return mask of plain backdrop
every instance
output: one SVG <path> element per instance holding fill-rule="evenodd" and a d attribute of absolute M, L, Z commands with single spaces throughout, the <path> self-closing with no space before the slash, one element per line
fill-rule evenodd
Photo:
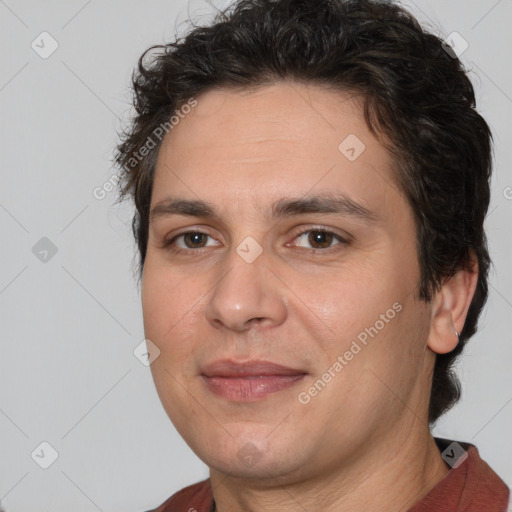
<path fill-rule="evenodd" d="M 178 489 L 207 477 L 207 469 L 180 438 L 159 402 L 149 370 L 132 353 L 144 338 L 139 292 L 133 275 L 135 248 L 130 229 L 132 208 L 129 204 L 115 205 L 115 192 L 108 191 L 103 199 L 95 199 L 93 189 L 104 186 L 115 173 L 111 162 L 117 134 L 130 115 L 130 76 L 140 54 L 150 45 L 168 41 L 187 27 L 184 23 L 190 13 L 196 21 L 207 20 L 214 10 L 204 1 L 164 0 L 135 1 L 95 0 L 0 0 L 0 35 L 1 180 L 0 195 L 1 255 L 0 292 L 0 499 L 7 512 L 87 512 L 92 511 L 141 512 L 158 505 Z M 456 31 L 468 45 L 461 57 L 476 88 L 478 107 L 489 123 L 495 135 L 495 172 L 492 184 L 493 199 L 486 225 L 493 261 L 489 301 L 480 321 L 480 331 L 470 342 L 457 369 L 463 384 L 463 400 L 435 427 L 435 435 L 476 443 L 482 456 L 510 486 L 512 482 L 512 459 L 509 439 L 512 423 L 511 328 L 512 306 L 512 187 L 510 121 L 512 113 L 511 34 L 512 0 L 417 0 L 404 3 L 435 33 L 444 37 Z M 59 454 L 47 470 L 40 467 Z M 221 8 L 228 2 L 214 2 Z"/>

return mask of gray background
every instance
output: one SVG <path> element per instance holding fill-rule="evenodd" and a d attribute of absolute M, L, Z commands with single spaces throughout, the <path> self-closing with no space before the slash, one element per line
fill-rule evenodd
<path fill-rule="evenodd" d="M 0 499 L 8 512 L 95 511 L 141 512 L 161 503 L 176 490 L 206 477 L 207 470 L 176 433 L 159 402 L 149 370 L 132 353 L 144 338 L 139 293 L 133 275 L 135 248 L 130 231 L 131 205 L 115 206 L 113 191 L 100 201 L 93 196 L 93 189 L 103 186 L 115 172 L 110 159 L 119 131 L 130 112 L 129 75 L 145 47 L 171 39 L 191 12 L 200 21 L 213 11 L 204 1 L 152 0 L 146 2 L 105 0 L 39 1 L 0 0 L 1 65 L 0 69 L 1 149 L 0 225 L 2 240 L 0 286 L 1 343 L 0 366 Z M 511 333 L 512 300 L 511 245 L 512 189 L 510 126 L 512 87 L 510 59 L 512 0 L 419 0 L 405 3 L 440 36 L 457 30 L 470 45 L 462 56 L 476 87 L 479 108 L 495 134 L 496 159 L 492 204 L 486 225 L 494 264 L 488 305 L 482 317 L 480 331 L 471 341 L 458 368 L 464 387 L 464 400 L 437 425 L 435 434 L 476 444 L 482 455 L 508 485 L 512 485 L 512 461 L 509 438 L 512 422 Z M 45 60 L 31 48 L 32 40 L 47 52 L 51 41 L 38 36 L 45 30 L 58 42 L 58 49 Z M 60 455 L 47 470 L 35 463 L 49 456 L 49 450 L 38 446 L 46 440 Z M 58 251 L 42 253 L 49 246 L 46 236 Z"/>

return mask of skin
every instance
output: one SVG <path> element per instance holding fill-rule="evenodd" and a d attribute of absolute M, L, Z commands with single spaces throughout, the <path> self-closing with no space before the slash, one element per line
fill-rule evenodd
<path fill-rule="evenodd" d="M 162 351 L 151 367 L 156 388 L 166 413 L 189 446 L 209 467 L 217 511 L 388 511 L 407 510 L 449 472 L 429 432 L 427 408 L 435 354 L 451 351 L 457 344 L 454 328 L 461 332 L 476 283 L 476 274 L 462 271 L 445 283 L 429 305 L 417 299 L 419 268 L 412 211 L 394 181 L 391 157 L 365 124 L 359 99 L 348 93 L 292 82 L 278 82 L 255 91 L 211 90 L 198 97 L 198 105 L 167 134 L 160 149 L 150 208 L 170 197 L 208 201 L 218 209 L 218 219 L 178 215 L 158 216 L 151 223 L 142 283 L 142 295 L 145 335 Z M 301 383 L 253 402 L 234 402 L 210 393 L 200 376 L 202 365 L 224 358 L 239 360 L 264 359 L 307 372 Z M 268 217 L 274 201 L 326 193 L 342 193 L 376 214 L 374 222 L 340 213 L 308 213 L 275 220 Z M 298 400 L 351 346 L 361 332 L 372 325 L 397 302 L 403 307 L 306 405 Z M 337 147 L 351 133 L 365 144 L 365 150 L 352 162 Z M 247 263 L 235 250 L 250 235 L 263 249 L 253 263 Z M 166 249 L 163 242 L 193 229 L 209 235 L 196 238 L 179 237 Z M 314 229 L 325 228 L 335 234 L 318 243 Z M 243 459 L 249 450 L 253 459 Z M 350 242 L 341 243 L 336 234 Z"/>

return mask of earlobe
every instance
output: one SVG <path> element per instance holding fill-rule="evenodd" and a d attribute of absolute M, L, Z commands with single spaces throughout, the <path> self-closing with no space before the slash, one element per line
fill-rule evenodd
<path fill-rule="evenodd" d="M 446 280 L 436 294 L 432 303 L 432 311 L 431 326 L 427 346 L 434 352 L 440 354 L 449 353 L 457 347 L 459 340 L 459 334 L 463 328 L 470 305 L 476 289 L 478 278 L 478 267 L 475 256 L 472 260 L 472 270 L 460 270 L 452 277 Z"/>

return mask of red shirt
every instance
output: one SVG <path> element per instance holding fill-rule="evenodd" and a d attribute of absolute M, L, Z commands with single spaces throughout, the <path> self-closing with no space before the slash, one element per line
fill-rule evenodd
<path fill-rule="evenodd" d="M 425 496 L 416 504 L 409 508 L 407 512 L 507 512 L 507 506 L 509 498 L 509 489 L 496 473 L 480 458 L 477 448 L 469 443 L 458 442 L 467 454 L 462 454 L 461 461 L 457 464 L 457 460 L 450 461 L 452 468 L 446 476 Z M 214 506 L 210 480 L 208 479 L 187 487 L 173 495 L 157 508 L 148 512 L 212 512 Z M 448 440 L 435 439 L 441 450 L 446 450 L 452 442 Z M 453 450 L 448 450 L 444 457 L 449 462 L 449 455 L 454 456 Z"/>

